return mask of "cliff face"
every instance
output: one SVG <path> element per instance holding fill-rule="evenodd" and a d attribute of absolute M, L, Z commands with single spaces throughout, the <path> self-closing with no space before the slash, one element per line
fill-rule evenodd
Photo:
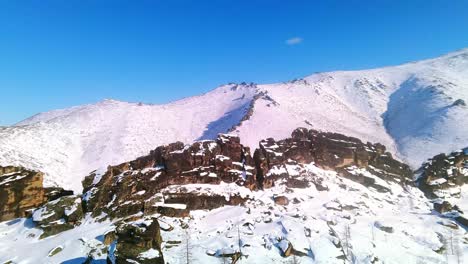
<path fill-rule="evenodd" d="M 198 184 L 218 185 L 222 183 L 233 184 L 246 187 L 251 190 L 259 190 L 272 187 L 279 181 L 285 181 L 290 187 L 303 188 L 309 186 L 309 180 L 298 177 L 288 170 L 288 166 L 299 168 L 311 163 L 323 168 L 338 171 L 344 176 L 384 192 L 389 191 L 385 187 L 377 184 L 378 179 L 366 176 L 366 172 L 370 172 L 383 180 L 404 183 L 411 179 L 411 171 L 408 166 L 392 158 L 383 145 L 379 144 L 364 143 L 357 139 L 339 134 L 327 133 L 299 128 L 293 132 L 291 138 L 278 141 L 271 139 L 262 140 L 252 157 L 249 148 L 242 145 L 238 137 L 229 135 L 220 135 L 215 141 L 200 141 L 188 146 L 178 142 L 156 148 L 148 155 L 116 166 L 112 166 L 102 175 L 92 174 L 83 180 L 85 209 L 97 216 L 104 212 L 111 217 L 122 217 L 142 212 L 146 214 L 159 213 L 172 216 L 187 216 L 190 210 L 211 209 L 226 205 L 235 205 L 244 203 L 249 198 L 233 192 L 227 200 L 223 193 L 211 193 L 207 195 L 205 190 L 191 191 L 179 186 Z M 320 183 L 316 182 L 316 186 L 320 189 Z M 183 204 L 183 207 L 173 205 Z"/>
<path fill-rule="evenodd" d="M 467 183 L 468 183 L 468 148 L 453 152 L 449 154 L 439 154 L 428 160 L 419 170 L 420 175 L 417 181 L 421 189 L 429 196 L 443 198 L 456 197 L 460 197 L 461 195 L 459 187 Z"/>
<path fill-rule="evenodd" d="M 178 142 L 156 148 L 149 155 L 115 166 L 110 166 L 103 175 L 92 174 L 83 180 L 84 192 L 84 211 L 91 212 L 96 216 L 106 213 L 110 218 L 123 217 L 142 212 L 146 214 L 159 213 L 172 216 L 187 216 L 190 210 L 211 209 L 226 205 L 236 205 L 245 203 L 249 198 L 233 192 L 228 200 L 223 193 L 207 193 L 203 190 L 186 191 L 185 185 L 202 184 L 218 185 L 222 184 L 233 184 L 255 190 L 270 188 L 281 181 L 291 187 L 304 188 L 309 186 L 310 180 L 298 176 L 287 168 L 303 169 L 304 165 L 312 163 L 319 167 L 339 172 L 343 175 L 366 186 L 371 186 L 383 192 L 389 191 L 385 187 L 378 184 L 378 178 L 365 176 L 370 172 L 383 180 L 401 183 L 408 182 L 411 176 L 411 171 L 408 166 L 392 158 L 383 145 L 379 144 L 363 143 L 358 139 L 338 134 L 298 128 L 292 134 L 290 138 L 278 141 L 270 138 L 260 141 L 258 148 L 252 156 L 249 148 L 242 145 L 238 137 L 230 135 L 220 135 L 215 141 L 207 140 L 188 145 Z M 0 167 L 0 221 L 27 216 L 31 209 L 70 193 L 60 189 L 42 188 L 43 174 L 18 167 Z M 326 188 L 315 181 L 316 188 Z M 183 204 L 183 207 L 173 205 Z"/>
<path fill-rule="evenodd" d="M 30 209 L 37 207 L 44 203 L 46 200 L 46 192 L 42 185 L 43 179 L 43 173 L 27 170 L 23 168 L 10 166 L 4 167 L 0 167 L 0 221 L 3 221 L 15 218 L 28 216 L 30 213 Z"/>
<path fill-rule="evenodd" d="M 468 218 L 466 215 L 468 208 L 468 201 L 465 194 L 467 189 L 468 179 L 468 148 L 466 148 L 447 154 L 443 153 L 435 156 L 427 161 L 418 171 L 417 183 L 419 188 L 430 198 L 434 199 L 434 210 L 447 217 L 455 219 L 459 223 L 468 227 Z"/>
<path fill-rule="evenodd" d="M 294 130 L 290 138 L 278 141 L 271 138 L 260 141 L 260 148 L 255 151 L 254 155 L 254 159 L 257 170 L 257 178 L 260 186 L 271 187 L 274 183 L 274 178 L 283 177 L 288 177 L 288 172 L 286 168 L 278 175 L 270 172 L 270 177 L 266 174 L 272 169 L 276 168 L 279 170 L 287 164 L 295 163 L 304 164 L 314 163 L 318 167 L 339 172 L 343 175 L 368 186 L 380 187 L 375 184 L 375 179 L 367 177 L 365 172 L 370 172 L 387 181 L 394 181 L 403 183 L 411 180 L 412 172 L 409 166 L 394 159 L 390 153 L 386 152 L 386 147 L 378 143 L 374 144 L 368 142 L 364 143 L 357 138 L 345 136 L 341 134 L 320 132 L 315 130 L 308 130 L 304 128 L 299 128 Z"/>
<path fill-rule="evenodd" d="M 158 147 L 145 156 L 114 166 L 109 166 L 104 173 L 93 172 L 83 180 L 84 195 L 76 195 L 59 188 L 42 188 L 42 173 L 15 167 L 0 167 L 0 220 L 4 220 L 32 215 L 30 219 L 23 219 L 10 223 L 23 233 L 25 239 L 60 241 L 74 236 L 74 245 L 61 243 L 53 248 L 45 248 L 45 243 L 40 244 L 47 260 L 63 262 L 76 255 L 77 248 L 86 255 L 83 261 L 106 260 L 110 263 L 132 262 L 145 263 L 179 263 L 181 250 L 195 243 L 196 256 L 201 260 L 213 258 L 234 263 L 240 258 L 254 258 L 259 263 L 272 254 L 271 248 L 277 247 L 280 258 L 329 255 L 322 261 L 331 263 L 348 258 L 340 238 L 340 230 L 348 230 L 350 224 L 359 231 L 352 234 L 360 241 L 369 241 L 367 250 L 373 251 L 377 245 L 396 245 L 410 257 L 416 250 L 423 250 L 435 260 L 440 259 L 434 248 L 442 252 L 443 244 L 439 235 L 448 229 L 463 230 L 457 226 L 466 226 L 467 220 L 456 205 L 442 200 L 434 205 L 417 189 L 412 179 L 413 173 L 407 165 L 394 159 L 382 144 L 365 143 L 356 138 L 338 134 L 298 128 L 288 138 L 281 140 L 267 139 L 259 141 L 259 146 L 252 155 L 249 148 L 242 145 L 238 136 L 220 134 L 216 140 L 201 141 L 188 145 L 178 142 Z M 466 153 L 462 151 L 436 157 L 426 164 L 419 180 L 419 187 L 431 186 L 430 192 L 436 194 L 464 183 L 467 163 Z M 359 259 L 368 259 L 375 263 L 381 257 L 376 250 L 372 255 L 361 255 Z M 402 236 L 416 247 L 409 249 L 400 243 Z M 370 225 L 373 233 L 381 231 L 370 241 L 367 232 Z M 436 186 L 429 184 L 440 179 L 449 181 Z M 0 255 L 7 254 L 9 260 L 16 254 L 0 250 Z M 337 251 L 323 250 L 322 245 L 327 245 Z M 0 225 L 0 231 L 10 228 Z M 432 237 L 427 245 L 427 233 Z M 17 241 L 11 235 L 8 241 Z M 459 238 L 461 232 L 454 231 Z M 433 208 L 442 214 L 435 214 Z"/>

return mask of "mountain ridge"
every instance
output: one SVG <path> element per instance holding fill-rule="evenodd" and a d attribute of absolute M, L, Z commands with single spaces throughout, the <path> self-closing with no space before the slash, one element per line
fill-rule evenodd
<path fill-rule="evenodd" d="M 9 127 L 0 128 L 0 165 L 20 165 L 45 172 L 46 185 L 58 185 L 78 191 L 81 179 L 94 169 L 116 164 L 144 155 L 155 146 L 166 144 L 178 140 L 188 143 L 202 139 L 212 139 L 219 133 L 229 132 L 239 135 L 243 143 L 255 149 L 259 139 L 271 137 L 278 139 L 287 137 L 294 128 L 303 126 L 319 130 L 341 133 L 386 145 L 391 153 L 416 168 L 425 160 L 441 152 L 448 152 L 468 146 L 468 128 L 458 125 L 468 118 L 468 109 L 463 104 L 468 98 L 468 48 L 436 58 L 368 70 L 331 72 L 314 74 L 299 80 L 273 84 L 227 84 L 203 94 L 163 104 L 154 105 L 107 100 L 96 103 L 41 113 Z"/>

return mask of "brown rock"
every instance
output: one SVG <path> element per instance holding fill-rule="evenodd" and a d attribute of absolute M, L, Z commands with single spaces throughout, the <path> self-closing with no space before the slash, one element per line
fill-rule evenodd
<path fill-rule="evenodd" d="M 26 217 L 30 215 L 30 210 L 43 204 L 47 200 L 46 193 L 42 185 L 43 177 L 43 173 L 29 170 L 19 167 L 15 167 L 11 166 L 3 167 L 0 166 L 0 221 L 8 220 L 20 217 Z"/>
<path fill-rule="evenodd" d="M 272 199 L 274 199 L 274 201 L 277 205 L 281 205 L 285 206 L 289 204 L 289 199 L 285 196 L 276 196 Z"/>

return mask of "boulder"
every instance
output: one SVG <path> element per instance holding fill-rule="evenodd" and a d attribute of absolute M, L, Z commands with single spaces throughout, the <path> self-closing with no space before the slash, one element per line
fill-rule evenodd
<path fill-rule="evenodd" d="M 443 153 L 435 156 L 427 161 L 419 168 L 417 172 L 419 175 L 417 182 L 421 190 L 430 198 L 447 198 L 450 196 L 460 196 L 460 192 L 445 191 L 443 190 L 453 189 L 464 184 L 468 183 L 468 148 L 456 151 L 449 154 L 445 154 Z"/>
<path fill-rule="evenodd" d="M 385 232 L 389 233 L 393 233 L 394 231 L 393 227 L 386 225 L 378 221 L 377 220 L 374 224 L 375 227 Z"/>
<path fill-rule="evenodd" d="M 46 192 L 42 185 L 43 179 L 43 173 L 26 169 L 21 167 L 15 167 L 11 166 L 3 167 L 0 166 L 0 221 L 4 221 L 22 217 L 28 217 L 30 214 L 30 210 L 39 206 L 47 201 Z"/>
<path fill-rule="evenodd" d="M 44 231 L 40 238 L 44 238 L 71 229 L 75 226 L 80 224 L 83 216 L 83 213 L 80 196 L 64 196 L 45 204 L 41 207 L 35 210 L 32 215 L 32 219 L 36 225 Z"/>
<path fill-rule="evenodd" d="M 117 225 L 115 233 L 117 237 L 115 251 L 110 253 L 110 262 L 115 263 L 139 263 L 143 264 L 147 263 L 156 264 L 164 264 L 164 259 L 161 250 L 162 239 L 161 237 L 159 224 L 156 218 L 150 218 L 128 223 L 123 222 Z"/>
<path fill-rule="evenodd" d="M 435 202 L 434 201 L 433 207 L 434 205 L 434 210 L 442 214 L 447 212 L 451 212 L 453 209 L 452 205 L 449 202 L 445 201 L 437 202 L 439 201 Z"/>
<path fill-rule="evenodd" d="M 154 201 L 153 197 L 157 196 L 165 188 L 172 185 L 181 185 L 202 183 L 206 184 L 233 183 L 252 189 L 257 188 L 256 171 L 248 147 L 244 147 L 237 136 L 220 134 L 217 140 L 205 140 L 188 145 L 178 142 L 158 147 L 147 155 L 132 161 L 109 167 L 105 173 L 101 175 L 93 172 L 83 180 L 84 193 L 83 198 L 85 210 L 99 217 L 103 212 L 111 218 L 119 218 L 139 213 L 148 214 L 157 212 L 167 215 L 182 217 L 188 215 L 188 210 L 205 209 L 211 209 L 228 204 L 239 204 L 245 200 L 235 198 L 228 201 L 222 196 L 200 196 L 194 197 L 181 193 L 182 197 L 172 198 L 184 201 L 176 203 L 183 203 L 188 205 L 187 210 L 178 210 L 171 208 L 153 206 L 161 201 Z"/>
<path fill-rule="evenodd" d="M 289 199 L 285 196 L 276 196 L 274 197 L 273 198 L 274 202 L 278 205 L 280 205 L 285 206 L 289 204 Z"/>

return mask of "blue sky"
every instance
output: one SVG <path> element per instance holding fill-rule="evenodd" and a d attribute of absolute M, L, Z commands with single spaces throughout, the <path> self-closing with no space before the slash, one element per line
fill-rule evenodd
<path fill-rule="evenodd" d="M 206 1 L 138 1 L 72 0 L 18 1 L 0 1 L 0 125 L 9 125 L 38 112 L 98 101 L 107 98 L 129 101 L 162 103 L 206 92 L 223 83 L 244 81 L 262 83 L 285 81 L 322 71 L 371 68 L 433 57 L 468 46 L 468 1 L 394 1 L 378 0 L 322 1 L 228 0 Z"/>

